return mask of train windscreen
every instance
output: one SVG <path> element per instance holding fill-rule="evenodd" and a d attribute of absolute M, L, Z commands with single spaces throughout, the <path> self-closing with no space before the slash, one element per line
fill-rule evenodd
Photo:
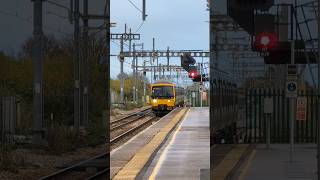
<path fill-rule="evenodd" d="M 152 93 L 151 97 L 154 98 L 164 99 L 169 98 L 173 98 L 174 96 L 173 87 L 171 86 L 153 86 L 152 89 Z"/>

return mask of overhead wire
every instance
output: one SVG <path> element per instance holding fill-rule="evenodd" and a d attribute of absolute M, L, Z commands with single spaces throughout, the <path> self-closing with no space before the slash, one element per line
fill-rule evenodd
<path fill-rule="evenodd" d="M 16 11 L 15 13 L 2 10 L 0 10 L 0 14 L 1 14 L 17 18 L 18 19 L 31 24 L 34 22 L 31 20 L 32 16 L 26 17 L 28 18 L 21 16 L 18 15 L 18 11 L 19 3 L 21 1 L 16 0 L 15 3 L 15 11 Z M 54 28 L 50 26 L 44 25 L 43 28 L 47 30 L 55 32 L 66 35 L 71 35 L 69 34 L 64 32 L 59 29 Z M 49 2 L 55 4 L 62 6 L 63 5 L 58 4 L 54 2 Z M 52 0 L 48 0 L 47 2 L 51 1 Z M 63 8 L 67 8 L 65 7 L 63 6 Z"/>
<path fill-rule="evenodd" d="M 68 11 L 72 11 L 69 7 L 65 6 L 54 1 L 49 0 L 45 1 L 49 4 L 54 5 L 58 7 L 62 8 Z"/>
<path fill-rule="evenodd" d="M 15 13 L 5 11 L 1 10 L 0 9 L 0 14 L 2 14 L 8 16 L 14 17 L 18 19 L 27 23 L 31 24 L 34 22 L 31 20 L 32 16 L 27 17 L 23 17 L 19 15 L 18 14 L 17 12 Z M 47 25 L 44 25 L 43 28 L 47 30 L 55 32 L 66 35 L 71 35 L 60 30 Z"/>
<path fill-rule="evenodd" d="M 145 21 L 142 21 L 141 23 L 135 32 L 135 33 L 139 32 L 144 24 Z"/>
<path fill-rule="evenodd" d="M 140 12 L 143 13 L 143 11 L 134 3 L 130 0 L 127 1 L 136 9 Z M 139 32 L 143 25 L 144 25 L 144 21 L 142 21 L 135 32 L 135 33 Z"/>
<path fill-rule="evenodd" d="M 112 42 L 118 46 L 121 47 L 121 45 L 114 40 L 111 39 L 111 43 Z M 125 43 L 123 44 L 129 48 L 129 45 Z"/>
<path fill-rule="evenodd" d="M 135 5 L 131 0 L 128 0 L 129 3 L 135 8 L 142 13 L 142 10 Z"/>

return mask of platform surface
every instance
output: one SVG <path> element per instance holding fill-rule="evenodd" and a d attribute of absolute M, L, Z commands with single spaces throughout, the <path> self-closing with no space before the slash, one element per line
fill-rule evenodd
<path fill-rule="evenodd" d="M 290 162 L 289 149 L 289 144 L 271 144 L 271 149 L 266 149 L 265 145 L 261 144 L 256 148 L 251 156 L 250 160 L 239 169 L 237 173 L 236 179 L 245 180 L 257 180 L 255 179 L 264 180 L 304 180 L 313 180 L 317 179 L 317 175 L 316 148 L 316 144 L 296 144 L 294 152 L 293 160 L 294 161 Z"/>
<path fill-rule="evenodd" d="M 162 179 L 168 180 L 172 179 L 191 180 L 203 179 L 201 180 L 209 179 L 210 159 L 210 141 L 209 118 L 209 108 L 191 108 L 189 112 L 186 115 L 184 119 L 171 134 L 154 157 L 149 166 L 144 169 L 139 178 L 140 179 Z"/>
<path fill-rule="evenodd" d="M 168 124 L 174 116 L 178 110 L 179 109 L 175 109 L 175 110 L 163 117 L 158 121 L 152 125 L 135 136 L 130 140 L 121 146 L 113 150 L 110 155 L 110 179 L 112 179 L 132 158 L 142 147 L 149 143 L 149 142 L 164 126 Z"/>

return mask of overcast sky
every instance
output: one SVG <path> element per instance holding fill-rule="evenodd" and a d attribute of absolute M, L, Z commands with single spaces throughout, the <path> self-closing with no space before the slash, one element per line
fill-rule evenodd
<path fill-rule="evenodd" d="M 152 38 L 155 38 L 155 43 L 156 49 L 165 50 L 168 46 L 172 49 L 177 50 L 188 50 L 192 49 L 199 50 L 209 50 L 209 13 L 206 9 L 207 0 L 169 0 L 153 1 L 147 0 L 147 18 L 140 29 L 137 33 L 141 33 L 141 39 L 138 43 L 143 42 L 145 46 L 144 49 L 152 50 Z M 117 23 L 117 27 L 112 29 L 112 33 L 124 33 L 124 24 L 126 24 L 135 33 L 142 22 L 142 17 L 141 12 L 130 3 L 129 0 L 111 0 L 111 21 Z M 113 57 L 112 66 L 116 69 L 112 75 L 114 77 L 119 71 L 120 67 L 117 59 Z M 111 42 L 112 48 L 111 50 L 112 54 L 118 54 L 120 49 L 116 42 Z M 131 59 L 128 59 L 125 64 L 126 72 L 130 72 L 131 64 Z M 140 10 L 142 5 L 142 0 L 131 0 Z M 180 58 L 172 58 L 171 61 L 180 65 Z M 166 58 L 160 59 L 159 63 L 164 64 L 166 63 Z"/>
<path fill-rule="evenodd" d="M 152 38 L 156 38 L 156 49 L 165 49 L 169 46 L 171 49 L 180 50 L 188 49 L 205 50 L 209 50 L 209 28 L 208 24 L 209 14 L 206 10 L 206 0 L 174 0 L 176 1 L 167 0 L 155 1 L 147 0 L 147 11 L 148 17 L 137 33 L 141 33 L 141 39 L 138 43 L 145 43 L 145 49 L 152 49 Z M 22 44 L 27 38 L 32 36 L 32 2 L 28 0 L 2 0 L 0 8 L 0 20 L 1 34 L 0 49 L 8 53 L 13 55 L 19 52 Z M 124 33 L 124 23 L 135 33 L 142 22 L 141 13 L 138 9 L 141 8 L 142 0 L 130 0 L 139 8 L 135 8 L 128 0 L 111 0 L 111 22 L 117 23 L 116 27 L 111 29 L 112 33 Z M 43 10 L 44 18 L 44 32 L 47 34 L 53 34 L 58 37 L 71 36 L 73 32 L 73 26 L 68 22 L 67 15 L 67 11 L 52 5 L 45 2 Z M 89 0 L 90 12 L 96 14 L 103 13 L 103 8 L 104 0 Z M 116 58 L 112 58 L 111 67 L 111 76 L 116 77 L 119 72 L 120 64 Z M 120 49 L 116 42 L 111 42 L 111 54 L 118 55 Z M 127 58 L 125 65 L 125 72 L 131 73 L 131 59 Z M 63 0 L 55 0 L 59 3 L 69 7 L 69 1 Z M 179 62 L 179 58 L 171 59 Z"/>
<path fill-rule="evenodd" d="M 32 36 L 33 10 L 33 4 L 31 0 L 1 0 L 0 13 L 0 40 L 0 49 L 9 53 L 17 53 L 20 49 L 23 42 L 28 38 Z M 67 10 L 58 7 L 48 3 L 44 1 L 43 10 L 43 14 L 44 34 L 53 34 L 58 37 L 68 36 L 72 36 L 73 32 L 73 25 L 70 24 L 67 18 L 68 16 Z M 90 0 L 90 6 L 89 11 L 96 14 L 103 13 L 103 5 L 104 0 Z M 69 0 L 51 0 L 63 5 L 69 7 Z"/>
<path fill-rule="evenodd" d="M 141 40 L 135 43 L 145 43 L 145 49 L 152 49 L 152 38 L 156 38 L 156 49 L 165 50 L 169 45 L 170 49 L 181 50 L 186 49 L 209 50 L 209 23 L 207 22 L 209 18 L 209 13 L 206 9 L 207 0 L 159 0 L 157 1 L 147 0 L 147 11 L 148 17 L 137 33 L 141 33 Z M 31 0 L 2 0 L 0 8 L 0 50 L 4 51 L 12 55 L 16 54 L 20 51 L 22 43 L 28 38 L 32 36 L 32 14 L 33 12 Z M 138 9 L 141 9 L 142 0 L 131 0 L 135 7 L 127 0 L 111 0 L 111 22 L 116 23 L 116 27 L 111 29 L 111 33 L 124 33 L 124 23 L 135 33 L 142 22 L 141 13 Z M 54 6 L 45 2 L 43 10 L 44 18 L 44 32 L 47 34 L 53 34 L 59 37 L 68 36 L 72 36 L 73 32 L 73 26 L 69 23 L 67 18 L 68 14 L 66 10 Z M 104 0 L 89 0 L 90 13 L 99 14 L 103 14 Z M 120 65 L 117 57 L 111 58 L 111 77 L 116 77 L 120 70 Z M 225 0 L 216 0 L 214 5 L 216 9 L 216 12 L 225 13 Z M 111 54 L 118 55 L 120 50 L 118 46 L 119 42 L 111 42 Z M 125 72 L 131 73 L 131 59 L 127 57 L 125 65 Z M 69 7 L 69 0 L 54 0 L 57 2 Z M 179 64 L 179 57 L 171 60 Z M 160 58 L 160 63 L 164 64 L 166 60 Z"/>

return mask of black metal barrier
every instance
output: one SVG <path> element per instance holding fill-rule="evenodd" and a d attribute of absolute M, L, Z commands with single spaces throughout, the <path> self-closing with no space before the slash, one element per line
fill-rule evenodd
<path fill-rule="evenodd" d="M 232 83 L 222 80 L 214 80 L 212 91 L 212 97 L 210 100 L 210 111 L 213 111 L 213 118 L 209 120 L 212 121 L 211 133 L 212 133 L 214 143 L 234 143 L 234 136 L 236 132 L 236 121 L 238 117 L 238 94 L 236 85 Z"/>
<path fill-rule="evenodd" d="M 289 117 L 290 113 L 296 113 L 296 109 L 292 112 L 289 111 L 289 100 L 286 96 L 284 90 L 276 89 L 251 89 L 246 91 L 245 101 L 246 107 L 245 137 L 245 143 L 266 143 L 266 116 L 264 113 L 264 99 L 268 97 L 273 99 L 273 113 L 270 117 L 270 137 L 271 143 L 289 143 L 289 139 L 290 127 Z M 316 134 L 317 112 L 319 108 L 317 104 L 317 94 L 315 90 L 311 90 L 307 91 L 298 91 L 298 97 L 302 97 L 306 98 L 306 119 L 297 121 L 295 118 L 294 125 L 294 135 L 295 143 L 316 143 Z"/>
<path fill-rule="evenodd" d="M 0 143 L 6 143 L 13 142 L 13 134 L 14 136 L 17 120 L 17 109 L 16 98 L 14 97 L 0 97 L 0 134 L 1 138 L 0 139 Z"/>

